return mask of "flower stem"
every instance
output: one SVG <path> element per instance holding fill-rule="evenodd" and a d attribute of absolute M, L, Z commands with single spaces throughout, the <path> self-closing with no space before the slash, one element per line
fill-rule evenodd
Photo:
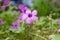
<path fill-rule="evenodd" d="M 24 26 L 24 22 L 22 22 L 22 28 Z"/>
<path fill-rule="evenodd" d="M 41 38 L 45 40 L 48 40 L 46 38 L 33 33 L 31 33 L 31 34 Z"/>

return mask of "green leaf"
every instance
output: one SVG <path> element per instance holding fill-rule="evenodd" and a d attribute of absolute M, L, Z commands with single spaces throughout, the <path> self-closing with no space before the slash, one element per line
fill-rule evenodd
<path fill-rule="evenodd" d="M 53 40 L 60 40 L 60 34 L 56 34 L 52 39 Z"/>
<path fill-rule="evenodd" d="M 25 30 L 25 28 L 23 27 L 19 27 L 21 28 L 15 29 L 11 28 L 10 30 L 14 33 L 19 33 Z"/>
<path fill-rule="evenodd" d="M 5 34 L 5 32 L 0 31 L 0 34 Z"/>
<path fill-rule="evenodd" d="M 45 22 L 46 18 L 44 17 L 40 17 L 40 18 L 37 22 L 36 24 L 39 25 L 44 25 L 46 21 Z"/>
<path fill-rule="evenodd" d="M 55 20 L 52 20 L 52 24 L 57 24 L 57 19 L 53 19 Z"/>
<path fill-rule="evenodd" d="M 8 37 L 4 40 L 9 40 L 11 38 Z"/>

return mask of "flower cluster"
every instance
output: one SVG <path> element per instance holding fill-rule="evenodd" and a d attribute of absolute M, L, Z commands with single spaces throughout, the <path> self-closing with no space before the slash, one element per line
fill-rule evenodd
<path fill-rule="evenodd" d="M 20 27 L 20 21 L 21 23 L 24 22 L 27 24 L 31 24 L 36 21 L 38 20 L 37 14 L 37 10 L 30 11 L 32 10 L 28 9 L 29 8 L 22 4 L 19 4 L 18 7 L 21 11 L 21 13 L 16 22 L 12 22 L 12 28 L 17 29 Z M 4 2 L 2 8 L 3 9 L 7 8 L 6 7 L 5 5 L 6 5 L 10 2 L 8 0 L 4 0 Z M 2 18 L 1 20 L 0 18 L 0 24 L 4 23 L 3 22 Z"/>
<path fill-rule="evenodd" d="M 25 6 L 21 4 L 18 6 L 19 8 L 22 12 L 18 19 L 18 21 L 23 22 L 25 20 L 27 24 L 31 24 L 33 21 L 37 21 L 38 19 L 37 15 L 36 17 L 37 13 L 37 10 L 33 10 L 31 13 L 31 10 L 30 10 Z"/>
<path fill-rule="evenodd" d="M 25 5 L 20 4 L 19 6 L 18 4 L 18 7 L 21 11 L 21 15 L 18 17 L 17 22 L 13 22 L 12 25 L 13 28 L 18 28 L 20 26 L 19 22 L 24 22 L 25 20 L 26 24 L 32 24 L 33 21 L 37 21 L 38 19 L 37 15 L 36 17 L 37 14 L 37 10 L 33 10 L 31 13 L 31 9 L 30 11 Z"/>

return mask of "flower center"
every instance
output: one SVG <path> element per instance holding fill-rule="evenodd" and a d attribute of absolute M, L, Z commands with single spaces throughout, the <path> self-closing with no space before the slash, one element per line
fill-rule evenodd
<path fill-rule="evenodd" d="M 24 10 L 24 14 L 26 11 L 27 10 Z"/>
<path fill-rule="evenodd" d="M 28 17 L 32 17 L 32 14 L 28 14 Z"/>
<path fill-rule="evenodd" d="M 15 24 L 15 27 L 17 27 L 17 24 Z"/>

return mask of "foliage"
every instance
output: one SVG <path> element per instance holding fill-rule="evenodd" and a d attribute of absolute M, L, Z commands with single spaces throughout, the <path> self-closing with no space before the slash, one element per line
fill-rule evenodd
<path fill-rule="evenodd" d="M 48 2 L 45 1 L 47 0 L 33 0 L 34 4 L 34 7 L 29 8 L 32 10 L 35 9 L 38 11 L 38 16 L 37 14 L 38 18 L 38 21 L 34 22 L 33 23 L 29 25 L 30 24 L 26 24 L 26 22 L 22 22 L 20 23 L 20 27 L 17 29 L 13 29 L 12 26 L 12 22 L 15 22 L 18 18 L 21 13 L 22 12 L 18 9 L 17 5 L 12 6 L 12 5 L 9 4 L 6 8 L 6 10 L 0 10 L 0 18 L 4 19 L 3 20 L 3 24 L 1 25 L 0 26 L 0 40 L 60 40 L 60 32 L 59 34 L 58 30 L 60 27 L 60 26 L 57 22 L 59 17 L 60 17 L 60 4 L 58 7 L 58 4 L 59 0 L 57 0 L 54 4 L 52 1 Z M 1 3 L 0 7 L 0 9 L 2 5 Z M 50 36 L 51 36 L 51 37 L 50 38 Z"/>

